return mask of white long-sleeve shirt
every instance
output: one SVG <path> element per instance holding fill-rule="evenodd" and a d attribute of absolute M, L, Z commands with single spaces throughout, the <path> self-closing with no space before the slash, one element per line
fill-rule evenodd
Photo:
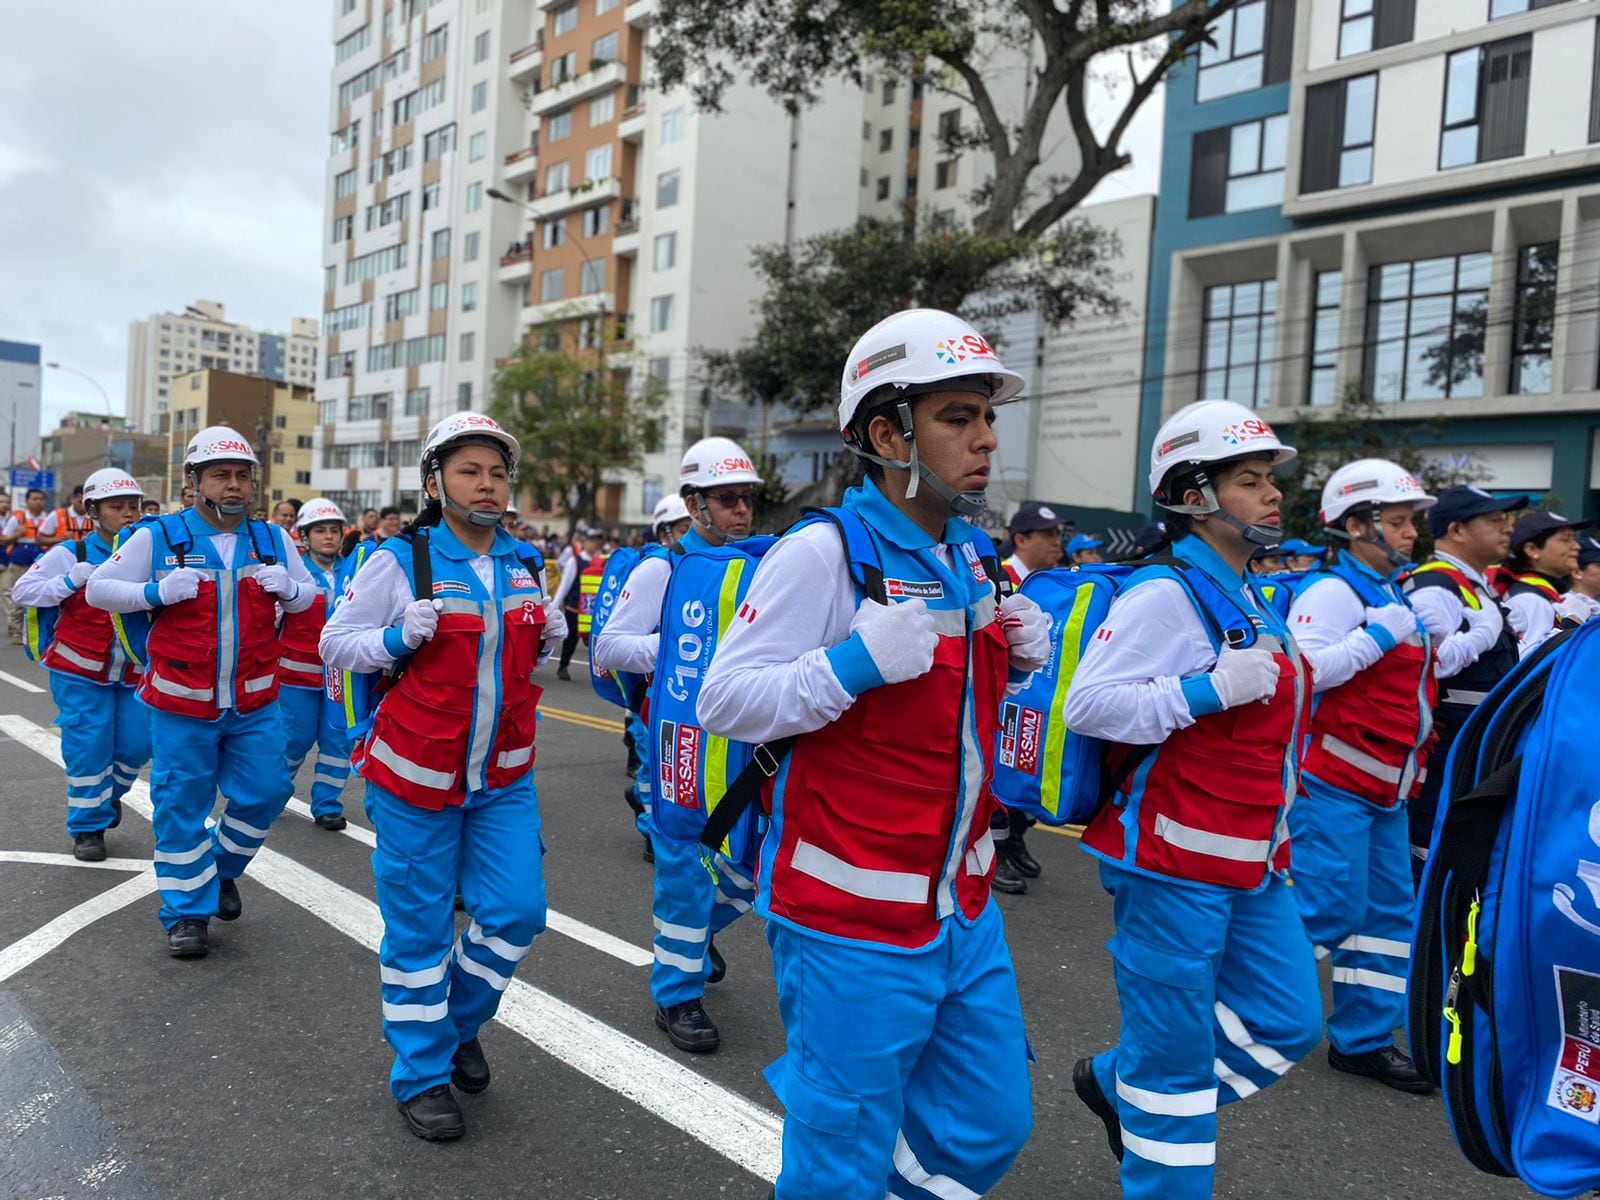
<path fill-rule="evenodd" d="M 1545 596 L 1530 593 L 1520 593 L 1507 596 L 1503 602 L 1507 612 L 1511 615 L 1513 628 L 1517 630 L 1520 656 L 1526 656 L 1558 631 L 1556 608 Z"/>
<path fill-rule="evenodd" d="M 124 613 L 151 610 L 155 606 L 145 592 L 154 578 L 152 527 L 146 526 L 135 530 L 115 554 L 97 569 L 86 588 L 88 603 L 105 610 Z M 299 612 L 311 606 L 318 592 L 298 552 L 277 526 L 267 525 L 277 547 L 277 559 L 297 586 L 295 596 L 278 600 L 279 607 L 286 612 Z M 235 542 L 241 533 L 216 532 L 210 535 L 218 558 L 224 562 L 234 562 Z"/>
<path fill-rule="evenodd" d="M 1430 634 L 1436 648 L 1436 669 L 1439 680 L 1451 678 L 1472 664 L 1492 647 L 1483 645 L 1482 636 L 1471 630 L 1462 630 L 1468 609 L 1454 587 L 1418 587 L 1411 591 L 1408 598 Z M 1458 570 L 1472 582 L 1482 604 L 1496 604 L 1495 595 L 1482 573 L 1443 551 L 1436 551 L 1436 557 Z"/>
<path fill-rule="evenodd" d="M 671 575 L 671 563 L 659 557 L 651 557 L 638 564 L 629 575 L 601 634 L 590 643 L 591 664 L 598 670 L 618 670 L 639 675 L 649 674 L 653 671 L 657 655 L 662 604 Z"/>
<path fill-rule="evenodd" d="M 373 553 L 350 581 L 340 602 L 324 626 L 318 648 L 324 664 L 337 670 L 371 673 L 389 669 L 399 658 L 384 641 L 388 629 L 401 626 L 404 611 L 415 599 L 413 585 L 394 553 Z M 496 588 L 494 559 L 485 553 L 468 560 L 469 567 L 492 596 Z M 546 591 L 545 572 L 540 570 L 540 589 Z M 548 642 L 539 660 L 540 664 L 549 656 Z"/>
<path fill-rule="evenodd" d="M 1335 575 L 1323 573 L 1295 595 L 1288 620 L 1298 646 L 1312 663 L 1315 693 L 1322 693 L 1345 683 L 1380 659 L 1385 650 L 1366 630 L 1366 605 L 1351 587 Z M 1385 591 L 1389 590 L 1374 577 L 1374 585 Z M 1403 603 L 1398 598 L 1391 596 L 1391 603 Z"/>
<path fill-rule="evenodd" d="M 58 607 L 74 590 L 70 581 L 70 571 L 79 562 L 71 544 L 63 543 L 52 547 L 39 557 L 15 583 L 12 593 L 12 602 L 19 607 L 32 608 Z"/>

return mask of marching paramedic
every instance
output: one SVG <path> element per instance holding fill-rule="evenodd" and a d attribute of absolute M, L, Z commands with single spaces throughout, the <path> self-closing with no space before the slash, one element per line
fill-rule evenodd
<path fill-rule="evenodd" d="M 1186 1200 L 1211 1196 L 1215 1172 L 1217 1105 L 1247 1097 L 1276 1080 L 1321 1040 L 1321 1002 L 1315 960 L 1285 878 L 1289 857 L 1286 809 L 1296 793 L 1298 747 L 1311 705 L 1309 673 L 1284 625 L 1245 568 L 1255 549 L 1280 541 L 1280 499 L 1272 469 L 1296 456 L 1257 415 L 1229 401 L 1203 401 L 1176 412 L 1157 432 L 1151 453 L 1150 488 L 1175 540 L 1170 553 L 1186 565 L 1133 576 L 1114 601 L 1075 673 L 1064 712 L 1068 728 L 1125 747 L 1154 747 L 1084 830 L 1082 846 L 1100 859 L 1101 882 L 1114 899 L 1115 935 L 1109 943 L 1121 1011 L 1120 1043 L 1073 1069 L 1077 1095 L 1102 1121 L 1120 1165 L 1123 1197 Z"/>
<path fill-rule="evenodd" d="M 732 862 L 718 852 L 704 863 L 699 841 L 679 841 L 651 823 L 650 838 L 654 856 L 654 958 L 650 982 L 656 1024 L 677 1048 L 694 1054 L 718 1050 L 721 1034 L 704 1008 L 704 988 L 725 975 L 725 965 L 714 945 L 714 936 L 749 909 L 755 888 L 746 864 Z M 670 554 L 649 553 L 629 577 L 617 607 L 606 624 L 604 650 L 590 649 L 606 667 L 642 674 L 654 672 L 663 618 L 662 606 L 670 577 L 685 553 L 736 543 L 752 534 L 757 489 L 763 481 L 743 448 L 727 438 L 711 437 L 692 444 L 681 459 L 679 493 L 689 522 Z M 648 732 L 643 739 L 647 763 L 661 769 L 659 751 Z M 652 780 L 651 803 L 668 803 Z M 717 612 L 717 596 L 702 597 L 708 611 Z"/>
<path fill-rule="evenodd" d="M 706 677 L 698 711 L 708 731 L 755 744 L 794 737 L 790 754 L 766 787 L 771 823 L 761 848 L 758 899 L 773 957 L 787 1052 L 765 1074 L 787 1111 L 777 1197 L 858 1200 L 894 1195 L 980 1195 L 997 1185 L 1027 1139 L 1032 1123 L 1028 1052 L 1014 970 L 990 880 L 994 867 L 991 782 L 1001 699 L 1048 658 L 1048 619 L 1024 596 L 996 597 L 1002 572 L 987 538 L 965 519 L 983 512 L 995 439 L 994 405 L 1015 399 L 1024 385 L 973 327 L 950 313 L 917 308 L 875 324 L 854 346 L 842 379 L 839 427 L 847 446 L 868 463 L 869 480 L 848 492 L 834 518 L 800 525 L 769 551 Z M 870 542 L 886 603 L 868 598 L 839 531 Z"/>
<path fill-rule="evenodd" d="M 280 527 L 247 518 L 256 489 L 257 456 L 240 433 L 223 425 L 198 431 L 185 448 L 184 470 L 197 495 L 195 507 L 142 524 L 90 578 L 86 591 L 89 604 L 116 613 L 153 612 L 145 671 L 138 696 L 150 708 L 156 875 L 171 955 L 198 958 L 208 953 L 209 917 L 235 921 L 243 910 L 236 879 L 243 873 L 293 792 L 283 755 L 284 733 L 279 699 L 277 612 L 296 613 L 312 604 L 316 592 L 295 548 Z M 214 831 L 205 826 L 219 791 L 228 801 Z"/>
<path fill-rule="evenodd" d="M 501 527 L 521 453 L 518 441 L 487 416 L 463 411 L 433 426 L 421 451 L 420 475 L 427 503 L 409 528 L 383 542 L 351 580 L 321 635 L 321 658 L 333 670 L 373 673 L 397 668 L 351 758 L 366 785 L 365 809 L 378 835 L 372 863 L 385 931 L 379 954 L 384 1035 L 397 1055 L 390 1074 L 390 1090 L 411 1132 L 427 1141 L 460 1138 L 466 1126 L 450 1085 L 475 1095 L 490 1086 L 490 1070 L 477 1031 L 493 1016 L 515 970 L 546 922 L 540 819 L 533 774 L 537 701 L 533 672 L 566 633 L 559 611 L 546 595 L 542 558 Z M 472 921 L 457 938 L 453 906 L 458 887 Z"/>
<path fill-rule="evenodd" d="M 122 800 L 151 754 L 149 711 L 134 698 L 140 678 L 140 662 L 128 652 L 143 653 L 142 635 L 132 648 L 119 619 L 88 604 L 83 587 L 112 553 L 118 533 L 138 519 L 143 495 L 140 485 L 119 468 L 102 468 L 87 477 L 82 495 L 97 532 L 83 541 L 59 543 L 46 551 L 14 585 L 14 602 L 25 608 L 58 610 L 51 642 L 36 648 L 40 662 L 50 670 L 50 688 L 58 708 L 67 783 L 67 831 L 74 841 L 73 856 L 86 862 L 106 859 L 105 831 L 120 824 Z M 27 623 L 30 638 L 36 625 Z"/>
<path fill-rule="evenodd" d="M 1524 514 L 1514 524 L 1509 544 L 1510 556 L 1506 564 L 1512 576 L 1505 594 L 1505 604 L 1514 626 L 1520 627 L 1519 650 L 1524 657 L 1563 628 L 1582 623 L 1594 615 L 1595 607 L 1589 598 L 1572 590 L 1571 579 L 1578 569 L 1580 548 L 1579 532 L 1588 528 L 1590 522 L 1570 520 L 1555 512 L 1537 511 Z"/>
<path fill-rule="evenodd" d="M 316 825 L 333 833 L 346 827 L 341 795 L 349 773 L 348 741 L 344 716 L 331 708 L 319 648 L 320 634 L 341 593 L 346 577 L 346 561 L 338 554 L 344 537 L 345 518 L 336 504 L 321 497 L 303 504 L 294 516 L 294 534 L 316 594 L 310 607 L 284 616 L 281 626 L 280 699 L 284 715 L 288 769 L 294 777 L 312 748 L 316 748 L 310 805 Z"/>
<path fill-rule="evenodd" d="M 1341 548 L 1329 568 L 1310 574 L 1297 591 L 1288 618 L 1297 643 L 1312 665 L 1316 703 L 1302 765 L 1301 792 L 1288 818 L 1293 844 L 1293 895 L 1318 957 L 1331 957 L 1334 1008 L 1327 1022 L 1330 1067 L 1371 1078 L 1402 1091 L 1423 1094 L 1433 1089 L 1392 1036 L 1404 1020 L 1414 904 L 1406 805 L 1426 761 L 1437 691 L 1431 638 L 1396 582 L 1412 566 L 1411 551 L 1417 537 L 1416 514 L 1434 506 L 1434 500 L 1404 466 L 1378 459 L 1361 459 L 1336 469 L 1323 487 L 1319 522 Z"/>

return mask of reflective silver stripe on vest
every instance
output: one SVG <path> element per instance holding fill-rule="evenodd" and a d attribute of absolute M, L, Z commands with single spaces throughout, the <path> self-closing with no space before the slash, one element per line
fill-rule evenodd
<path fill-rule="evenodd" d="M 1392 784 L 1399 784 L 1404 774 L 1401 769 L 1387 765 L 1356 747 L 1347 743 L 1331 734 L 1325 733 L 1321 740 L 1322 748 L 1330 755 L 1345 762 L 1366 774 Z"/>
<path fill-rule="evenodd" d="M 108 663 L 102 660 L 93 659 L 79 653 L 56 639 L 53 645 L 53 652 L 68 662 L 81 668 L 99 673 L 106 670 Z"/>
<path fill-rule="evenodd" d="M 486 766 L 491 751 L 496 722 L 503 699 L 501 692 L 499 662 L 503 629 L 498 612 L 499 606 L 491 602 L 481 606 L 484 628 L 477 665 L 477 690 L 474 702 L 474 723 L 470 734 L 467 767 L 468 787 L 487 787 Z"/>
<path fill-rule="evenodd" d="M 305 673 L 313 673 L 320 676 L 323 671 L 323 665 L 319 662 L 309 662 L 299 661 L 284 657 L 280 657 L 278 661 L 280 668 L 287 670 Z"/>
<path fill-rule="evenodd" d="M 215 693 L 213 689 L 192 689 L 168 680 L 153 671 L 147 677 L 150 684 L 155 690 L 169 696 L 203 702 L 212 702 Z"/>
<path fill-rule="evenodd" d="M 218 671 L 216 685 L 217 707 L 222 708 L 236 708 L 233 697 L 234 679 L 238 647 L 238 635 L 236 607 L 237 582 L 232 573 L 225 569 L 216 574 L 217 585 L 218 653 Z"/>
<path fill-rule="evenodd" d="M 987 593 L 972 606 L 972 626 L 975 630 L 983 628 L 993 622 L 996 616 L 997 604 L 992 591 Z"/>
<path fill-rule="evenodd" d="M 793 869 L 848 893 L 866 899 L 895 903 L 924 904 L 927 900 L 930 877 L 922 874 L 868 869 L 854 866 L 812 844 L 799 840 L 790 861 Z"/>
<path fill-rule="evenodd" d="M 1467 706 L 1476 706 L 1482 703 L 1488 696 L 1489 692 L 1461 689 L 1450 689 L 1445 691 L 1441 697 L 1441 703 L 1446 703 Z"/>
<path fill-rule="evenodd" d="M 496 767 L 500 769 L 512 769 L 526 765 L 532 759 L 533 745 L 531 742 L 528 746 L 520 749 L 500 752 L 496 757 Z"/>
<path fill-rule="evenodd" d="M 987 831 L 965 856 L 967 874 L 981 876 L 986 874 L 995 855 L 994 839 L 991 831 Z"/>
<path fill-rule="evenodd" d="M 266 690 L 271 687 L 277 678 L 276 673 L 243 681 L 243 692 L 248 695 Z"/>
<path fill-rule="evenodd" d="M 964 609 L 958 613 L 963 619 L 962 633 L 966 650 L 966 681 L 959 710 L 961 734 L 962 788 L 951 843 L 938 884 L 936 910 L 941 918 L 953 915 L 957 909 L 955 897 L 955 877 L 963 862 L 964 852 L 983 785 L 984 763 L 981 747 L 976 737 L 976 718 L 973 706 L 974 694 L 970 682 L 974 677 L 973 639 L 966 636 L 965 613 Z"/>
<path fill-rule="evenodd" d="M 1237 862 L 1264 863 L 1268 861 L 1273 847 L 1272 841 L 1246 839 L 1208 832 L 1184 825 L 1164 815 L 1157 815 L 1154 831 L 1157 837 L 1182 850 Z"/>
<path fill-rule="evenodd" d="M 441 791 L 452 791 L 457 777 L 454 772 L 441 772 L 424 767 L 403 757 L 380 738 L 373 737 L 368 748 L 368 753 L 374 760 L 387 767 L 399 777 L 419 786 Z"/>

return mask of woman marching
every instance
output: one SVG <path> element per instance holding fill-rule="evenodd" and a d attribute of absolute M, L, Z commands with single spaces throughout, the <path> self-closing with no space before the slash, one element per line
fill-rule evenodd
<path fill-rule="evenodd" d="M 385 933 L 380 952 L 383 1028 L 396 1056 L 389 1085 L 412 1133 L 429 1141 L 458 1138 L 465 1126 L 450 1085 L 472 1094 L 486 1090 L 491 1074 L 477 1036 L 546 920 L 539 813 L 533 775 L 536 703 L 533 670 L 566 635 L 562 616 L 546 597 L 541 556 L 500 528 L 519 458 L 519 443 L 490 418 L 470 412 L 451 416 L 432 428 L 422 452 L 421 472 L 426 504 L 413 524 L 373 552 L 322 631 L 322 660 L 335 669 L 386 674 L 377 707 L 351 758 L 366 786 L 365 809 L 378 834 L 373 866 Z M 473 920 L 461 938 L 455 934 L 454 901 L 458 886 Z"/>

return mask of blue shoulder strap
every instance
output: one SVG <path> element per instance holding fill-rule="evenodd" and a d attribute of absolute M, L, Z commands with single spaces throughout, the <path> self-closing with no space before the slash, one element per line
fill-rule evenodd
<path fill-rule="evenodd" d="M 260 561 L 267 565 L 275 564 L 278 559 L 277 551 L 278 547 L 277 537 L 264 522 L 252 520 L 247 522 L 251 538 Z"/>
<path fill-rule="evenodd" d="M 1118 589 L 1123 590 L 1149 578 L 1166 578 L 1175 580 L 1187 592 L 1196 611 L 1219 649 L 1224 645 L 1240 648 L 1251 644 L 1255 641 L 1254 626 L 1250 621 L 1251 616 L 1215 587 L 1210 590 L 1223 597 L 1231 608 L 1235 609 L 1245 621 L 1247 627 L 1229 627 L 1224 625 L 1201 596 L 1196 585 L 1196 579 L 1204 580 L 1204 574 L 1185 560 L 1173 555 L 1162 555 L 1143 560 Z"/>
<path fill-rule="evenodd" d="M 530 544 L 519 544 L 515 555 L 536 575 L 544 569 L 544 560 L 542 554 Z"/>
<path fill-rule="evenodd" d="M 183 565 L 183 559 L 193 544 L 193 539 L 182 513 L 164 515 L 157 520 L 157 524 L 168 547 L 179 560 L 179 566 Z"/>
<path fill-rule="evenodd" d="M 808 508 L 802 510 L 802 520 L 796 524 L 795 528 L 815 520 L 825 520 L 832 524 L 840 535 L 853 579 L 869 598 L 880 604 L 887 604 L 887 597 L 881 566 L 881 560 L 865 522 L 853 511 L 842 507 Z"/>

